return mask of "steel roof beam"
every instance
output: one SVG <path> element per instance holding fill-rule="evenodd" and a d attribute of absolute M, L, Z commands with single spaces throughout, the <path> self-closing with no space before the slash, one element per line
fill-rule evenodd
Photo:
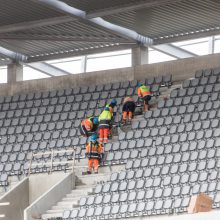
<path fill-rule="evenodd" d="M 53 54 L 41 56 L 31 57 L 29 57 L 28 62 L 38 62 L 46 60 L 60 59 L 70 57 L 87 55 L 99 53 L 103 53 L 113 51 L 123 50 L 130 49 L 133 47 L 136 47 L 136 44 L 130 45 L 132 44 L 122 44 L 124 45 L 111 46 L 107 47 L 103 47 L 90 49 L 80 50 L 80 49 L 77 51 L 75 50 L 71 52 L 59 54 Z"/>
<path fill-rule="evenodd" d="M 53 18 L 43 19 L 34 21 L 22 22 L 20 23 L 3 26 L 1 26 L 0 30 L 0 34 L 5 33 L 19 31 L 36 28 L 46 26 L 60 24 L 67 22 L 73 21 L 74 19 L 73 17 L 65 16 L 60 16 L 62 17 L 57 17 Z"/>
<path fill-rule="evenodd" d="M 90 19 L 89 20 L 86 16 L 86 12 L 73 7 L 59 0 L 32 0 L 32 1 L 40 3 L 48 7 L 58 11 L 74 17 L 79 19 L 82 23 L 83 22 L 90 24 L 90 25 L 98 27 L 102 29 L 107 30 L 115 34 L 134 41 L 143 44 L 152 45 L 154 41 L 150 38 L 139 34 L 133 30 L 111 23 L 99 17 Z"/>
<path fill-rule="evenodd" d="M 26 62 L 28 58 L 26 55 L 21 54 L 17 52 L 15 52 L 0 46 L 0 54 L 4 55 L 4 56 L 9 58 L 16 62 Z"/>
<path fill-rule="evenodd" d="M 141 9 L 146 8 L 148 8 L 160 6 L 172 3 L 172 4 L 177 2 L 184 1 L 182 0 L 148 0 L 146 1 L 142 1 L 124 5 L 121 5 L 114 7 L 105 8 L 101 10 L 92 11 L 87 13 L 86 17 L 89 19 L 93 18 L 106 16 L 110 15 L 124 12 L 129 11 Z"/>
<path fill-rule="evenodd" d="M 199 56 L 195 54 L 178 47 L 175 46 L 171 44 L 163 44 L 159 45 L 155 45 L 150 47 L 152 48 L 163 53 L 176 58 L 188 58 L 197 56 Z"/>
<path fill-rule="evenodd" d="M 130 43 L 134 44 L 134 42 L 132 41 L 126 40 L 128 39 L 109 37 L 98 37 L 80 36 L 62 35 L 55 35 L 37 34 L 28 34 L 30 33 L 24 34 L 18 34 L 14 33 L 6 34 L 1 34 L 0 32 L 0 39 L 15 40 L 25 40 L 48 41 L 67 41 L 82 42 L 101 43 Z"/>
<path fill-rule="evenodd" d="M 45 74 L 51 76 L 59 76 L 68 75 L 72 74 L 68 72 L 54 66 L 44 62 L 38 62 L 34 63 L 26 63 L 25 65 L 32 68 Z"/>

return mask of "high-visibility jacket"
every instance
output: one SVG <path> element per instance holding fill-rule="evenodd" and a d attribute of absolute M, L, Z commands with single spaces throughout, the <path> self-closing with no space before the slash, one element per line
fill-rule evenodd
<path fill-rule="evenodd" d="M 100 114 L 99 118 L 99 122 L 102 121 L 106 120 L 104 121 L 110 121 L 112 118 L 112 113 L 110 111 L 106 110 L 105 110 Z"/>
<path fill-rule="evenodd" d="M 103 145 L 97 142 L 98 141 L 94 142 L 90 141 L 92 142 L 87 143 L 86 148 L 86 156 L 89 158 L 101 158 L 101 156 L 103 153 Z"/>
<path fill-rule="evenodd" d="M 128 102 L 134 102 L 134 99 L 130 97 L 125 97 L 123 103 L 124 104 Z"/>
<path fill-rule="evenodd" d="M 141 97 L 145 97 L 146 95 L 150 95 L 151 94 L 150 89 L 148 86 L 143 85 L 139 87 L 138 90 L 138 96 Z"/>
<path fill-rule="evenodd" d="M 110 112 L 111 112 L 112 115 L 113 112 L 113 108 L 115 107 L 110 104 L 108 104 L 104 107 L 108 107 Z"/>
<path fill-rule="evenodd" d="M 87 131 L 91 131 L 93 128 L 93 124 L 92 117 L 85 119 L 81 122 L 81 125 L 85 127 Z"/>

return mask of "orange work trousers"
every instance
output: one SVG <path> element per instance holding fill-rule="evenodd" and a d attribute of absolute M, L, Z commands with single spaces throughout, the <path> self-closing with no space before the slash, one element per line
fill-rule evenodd
<path fill-rule="evenodd" d="M 108 136 L 110 132 L 110 129 L 108 128 L 100 128 L 99 131 L 99 142 L 107 142 L 108 140 Z"/>
<path fill-rule="evenodd" d="M 99 160 L 96 158 L 91 158 L 89 159 L 88 160 L 88 171 L 92 172 L 93 167 L 94 167 L 94 171 L 97 172 L 98 172 Z"/>
<path fill-rule="evenodd" d="M 127 112 L 128 111 L 123 111 L 123 120 L 126 121 L 128 115 L 128 119 L 131 120 L 132 119 L 133 113 L 131 111 Z"/>

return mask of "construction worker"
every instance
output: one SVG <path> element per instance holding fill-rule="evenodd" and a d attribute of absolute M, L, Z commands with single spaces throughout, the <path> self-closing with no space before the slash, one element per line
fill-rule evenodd
<path fill-rule="evenodd" d="M 123 124 L 126 123 L 127 118 L 128 116 L 128 121 L 131 122 L 136 106 L 134 99 L 130 97 L 125 97 L 123 101 L 122 114 L 122 122 Z"/>
<path fill-rule="evenodd" d="M 94 133 L 94 131 L 95 133 L 98 127 L 98 118 L 96 117 L 91 117 L 86 119 L 85 119 L 81 122 L 80 131 L 81 135 L 84 136 L 88 137 Z"/>
<path fill-rule="evenodd" d="M 88 165 L 87 174 L 91 174 L 92 172 L 93 167 L 94 169 L 94 173 L 97 174 L 98 172 L 99 162 L 103 157 L 103 148 L 102 144 L 101 144 L 97 141 L 97 137 L 96 134 L 92 134 L 94 135 L 90 136 L 90 141 L 86 146 L 86 155 L 88 158 Z"/>
<path fill-rule="evenodd" d="M 112 99 L 110 104 L 108 104 L 105 106 L 109 108 L 111 113 L 113 114 L 114 108 L 117 104 L 117 100 L 116 99 Z"/>
<path fill-rule="evenodd" d="M 150 89 L 149 87 L 144 85 L 145 84 L 139 84 L 138 92 L 138 96 L 144 103 L 143 102 L 144 106 L 144 112 L 148 111 L 149 109 L 149 102 L 151 99 L 151 94 Z"/>
<path fill-rule="evenodd" d="M 100 114 L 99 119 L 99 142 L 102 142 L 107 143 L 108 141 L 108 135 L 110 134 L 110 130 L 112 118 L 112 112 L 111 114 L 110 109 L 109 107 L 105 107 L 104 111 Z"/>

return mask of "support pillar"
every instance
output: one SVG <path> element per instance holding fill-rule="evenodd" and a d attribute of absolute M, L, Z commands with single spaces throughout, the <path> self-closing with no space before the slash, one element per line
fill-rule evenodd
<path fill-rule="evenodd" d="M 136 48 L 133 48 L 132 51 L 132 64 L 133 68 L 135 66 L 146 64 L 148 64 L 149 59 L 148 48 L 149 47 L 140 46 Z"/>
<path fill-rule="evenodd" d="M 87 56 L 83 56 L 81 60 L 81 73 L 85 73 L 87 69 Z"/>
<path fill-rule="evenodd" d="M 18 81 L 23 81 L 23 65 L 16 63 L 11 63 L 13 64 L 9 64 L 7 67 L 7 79 L 8 83 L 14 83 Z"/>
<path fill-rule="evenodd" d="M 208 44 L 209 44 L 208 53 L 210 54 L 214 54 L 214 51 L 215 47 L 214 49 L 215 43 L 215 37 L 213 36 L 211 37 L 209 37 Z"/>

